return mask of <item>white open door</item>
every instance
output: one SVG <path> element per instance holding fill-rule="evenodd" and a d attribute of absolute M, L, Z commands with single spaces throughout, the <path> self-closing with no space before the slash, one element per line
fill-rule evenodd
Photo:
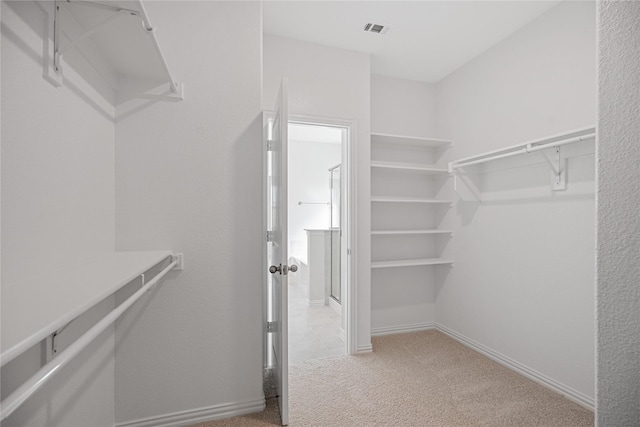
<path fill-rule="evenodd" d="M 287 206 L 287 140 L 288 136 L 287 81 L 283 79 L 275 108 L 275 114 L 271 123 L 270 136 L 267 146 L 265 175 L 267 208 L 265 208 L 267 229 L 267 267 L 269 272 L 268 289 L 268 306 L 267 310 L 269 323 L 268 332 L 271 336 L 269 348 L 278 396 L 282 425 L 289 425 L 288 391 L 288 274 L 297 270 L 296 266 L 288 267 Z"/>

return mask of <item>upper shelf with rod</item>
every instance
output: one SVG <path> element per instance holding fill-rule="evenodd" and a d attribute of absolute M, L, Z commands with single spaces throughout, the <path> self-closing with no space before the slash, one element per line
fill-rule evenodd
<path fill-rule="evenodd" d="M 547 137 L 472 156 L 453 161 L 448 164 L 448 171 L 454 175 L 454 187 L 457 192 L 457 176 L 458 170 L 488 162 L 524 154 L 539 152 L 544 160 L 550 168 L 553 176 L 552 185 L 552 190 L 564 190 L 566 187 L 566 161 L 562 158 L 560 147 L 566 145 L 594 139 L 596 136 L 596 128 L 592 126 Z M 545 150 L 553 149 L 554 151 L 551 157 Z"/>
<path fill-rule="evenodd" d="M 159 45 L 155 30 L 140 0 L 119 0 L 99 2 L 79 0 L 55 0 L 53 19 L 53 51 L 51 56 L 49 78 L 61 86 L 65 67 L 65 56 L 73 49 L 77 49 L 96 71 L 112 88 L 115 94 L 116 104 L 132 98 L 139 98 L 169 101 L 179 101 L 183 99 L 183 84 L 174 79 L 170 71 L 163 53 Z"/>
<path fill-rule="evenodd" d="M 20 385 L 5 396 L 0 404 L 0 420 L 4 420 L 20 406 L 112 324 L 130 307 L 172 270 L 183 270 L 183 255 L 165 251 L 151 251 L 146 252 L 119 252 L 105 253 L 83 263 L 58 270 L 47 275 L 7 285 L 3 283 L 1 312 L 2 330 L 0 361 L 3 366 L 31 347 L 44 340 L 53 345 L 46 350 L 47 363 Z M 114 308 L 73 342 L 57 353 L 56 337 L 71 322 L 102 300 L 136 279 L 140 280 L 141 287 Z M 153 278 L 144 275 L 148 272 L 155 274 Z"/>

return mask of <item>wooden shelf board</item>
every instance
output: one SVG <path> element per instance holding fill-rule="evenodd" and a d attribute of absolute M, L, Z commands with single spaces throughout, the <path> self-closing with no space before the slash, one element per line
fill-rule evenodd
<path fill-rule="evenodd" d="M 2 330 L 0 358 L 4 364 L 21 353 L 53 333 L 84 312 L 171 255 L 171 251 L 154 251 L 150 252 L 119 252 L 107 253 L 77 266 L 62 269 L 40 277 L 2 286 L 1 316 Z"/>
<path fill-rule="evenodd" d="M 403 260 L 383 261 L 379 261 L 371 262 L 371 268 L 384 268 L 403 267 L 418 266 L 441 265 L 448 265 L 453 264 L 453 260 L 438 258 L 428 258 L 426 259 L 409 259 Z"/>
<path fill-rule="evenodd" d="M 443 148 L 451 145 L 451 141 L 442 139 L 421 137 L 396 135 L 371 132 L 371 141 L 377 143 L 398 144 L 402 144 L 424 146 L 430 148 Z"/>

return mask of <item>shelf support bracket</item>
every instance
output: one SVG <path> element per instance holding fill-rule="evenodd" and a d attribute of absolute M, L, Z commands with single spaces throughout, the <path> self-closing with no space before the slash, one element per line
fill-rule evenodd
<path fill-rule="evenodd" d="M 65 45 L 60 47 L 60 40 L 56 38 L 56 51 L 54 59 L 56 63 L 55 65 L 57 71 L 59 68 L 60 60 L 63 54 L 70 48 L 111 23 L 121 17 L 127 16 L 127 12 L 123 10 L 119 10 L 92 28 L 86 31 Z"/>
<path fill-rule="evenodd" d="M 482 202 L 480 192 L 475 184 L 464 173 L 460 173 L 456 168 L 452 168 L 452 173 L 454 180 L 454 191 L 459 195 L 462 200 L 469 201 L 478 202 Z M 463 191 L 460 187 L 459 181 L 463 183 L 467 191 Z"/>
<path fill-rule="evenodd" d="M 53 70 L 54 76 L 49 77 L 56 86 L 61 86 L 63 73 L 62 66 L 63 54 L 71 48 L 122 17 L 130 16 L 139 19 L 143 29 L 154 41 L 156 48 L 169 79 L 168 83 L 169 89 L 169 94 L 140 93 L 130 94 L 135 98 L 146 99 L 156 101 L 171 101 L 176 102 L 184 99 L 184 85 L 180 82 L 174 80 L 168 68 L 163 54 L 157 45 L 157 40 L 152 26 L 143 8 L 141 11 L 114 6 L 109 4 L 82 0 L 55 0 L 54 4 L 53 33 Z M 94 8 L 112 12 L 111 15 L 94 26 L 71 39 L 68 43 L 62 45 L 63 30 L 61 9 L 70 4 Z"/>
<path fill-rule="evenodd" d="M 561 151 L 560 147 L 555 147 L 555 155 L 552 159 L 544 150 L 539 151 L 550 168 L 551 170 L 551 187 L 552 191 L 559 191 L 566 190 L 566 171 L 567 167 L 566 163 L 566 159 L 562 159 L 561 155 Z"/>
<path fill-rule="evenodd" d="M 66 45 L 62 46 L 62 26 L 60 20 L 60 11 L 62 6 L 72 1 L 70 0 L 55 0 L 54 11 L 54 69 L 58 74 L 62 74 L 61 61 L 63 55 L 67 50 L 113 22 L 119 18 L 125 16 L 134 16 L 139 17 L 140 14 L 137 11 L 89 2 L 83 1 L 75 1 L 74 3 L 78 5 L 99 7 L 113 12 L 113 14 L 96 25 L 92 28 L 84 32 L 72 40 L 69 41 Z M 145 27 L 145 30 L 149 31 L 151 30 Z"/>

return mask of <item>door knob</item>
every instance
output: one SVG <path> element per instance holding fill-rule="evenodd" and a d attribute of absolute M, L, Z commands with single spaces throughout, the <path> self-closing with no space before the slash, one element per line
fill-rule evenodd
<path fill-rule="evenodd" d="M 282 270 L 281 265 L 277 266 L 273 265 L 269 267 L 269 271 L 271 274 L 275 274 L 277 272 L 281 272 Z"/>
<path fill-rule="evenodd" d="M 288 266 L 280 264 L 281 265 L 277 266 L 273 265 L 269 267 L 269 271 L 272 275 L 278 272 L 285 275 L 289 272 L 295 272 L 299 269 L 297 265 L 292 265 L 288 267 Z"/>

